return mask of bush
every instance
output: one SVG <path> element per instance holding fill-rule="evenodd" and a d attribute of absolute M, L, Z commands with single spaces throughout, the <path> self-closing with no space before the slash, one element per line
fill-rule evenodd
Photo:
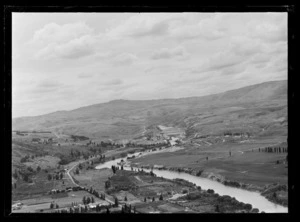
<path fill-rule="evenodd" d="M 188 193 L 188 190 L 187 189 L 183 189 L 182 192 L 182 194 L 184 194 Z"/>
<path fill-rule="evenodd" d="M 123 158 L 127 156 L 127 155 L 126 151 L 125 153 L 121 153 L 120 157 L 121 156 Z"/>
<path fill-rule="evenodd" d="M 201 176 L 201 175 L 203 172 L 203 170 L 199 170 L 196 175 L 197 176 Z"/>
<path fill-rule="evenodd" d="M 214 190 L 212 189 L 208 189 L 207 192 L 211 194 L 214 194 Z"/>
<path fill-rule="evenodd" d="M 251 210 L 252 209 L 252 205 L 250 204 L 245 204 L 244 207 L 246 210 Z"/>
<path fill-rule="evenodd" d="M 187 195 L 187 199 L 190 200 L 194 200 L 200 198 L 201 198 L 201 194 L 199 193 L 190 193 Z"/>

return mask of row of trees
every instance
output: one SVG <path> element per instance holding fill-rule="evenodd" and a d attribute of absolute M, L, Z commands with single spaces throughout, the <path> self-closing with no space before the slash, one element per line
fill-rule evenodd
<path fill-rule="evenodd" d="M 54 179 L 59 180 L 63 179 L 63 173 L 62 172 L 60 173 L 55 174 L 51 175 L 53 174 L 49 174 L 48 173 L 47 178 L 50 182 L 50 180 L 56 180 Z"/>
<path fill-rule="evenodd" d="M 59 205 L 57 203 L 51 202 L 50 207 L 50 209 L 59 208 Z"/>
<path fill-rule="evenodd" d="M 92 196 L 93 197 L 88 197 L 84 196 L 82 200 L 83 204 L 85 205 L 91 203 L 95 203 L 94 197 Z"/>
<path fill-rule="evenodd" d="M 129 207 L 126 203 L 123 207 L 122 205 L 122 209 L 121 212 L 124 213 L 136 213 L 136 208 L 134 205 L 133 209 L 130 204 Z"/>
<path fill-rule="evenodd" d="M 14 179 L 18 180 L 19 179 L 23 179 L 23 181 L 28 182 L 32 182 L 32 179 L 30 177 L 34 172 L 33 168 L 29 166 L 30 167 L 26 168 L 26 171 L 23 171 L 15 169 L 12 175 L 14 178 Z"/>
<path fill-rule="evenodd" d="M 275 153 L 288 153 L 288 148 L 282 147 L 266 147 L 264 148 L 259 148 L 259 152 Z"/>
<path fill-rule="evenodd" d="M 160 200 L 158 201 L 163 201 L 163 197 L 162 193 L 161 193 L 158 199 Z M 147 198 L 146 197 L 144 197 L 144 202 L 147 202 Z M 155 197 L 152 197 L 152 202 L 156 201 L 155 200 Z M 149 200 L 151 198 L 149 197 L 148 197 Z"/>
<path fill-rule="evenodd" d="M 117 167 L 113 165 L 111 166 L 113 167 L 111 167 L 114 174 L 115 174 L 118 169 L 119 171 L 119 167 Z M 123 166 L 121 168 L 123 171 Z"/>
<path fill-rule="evenodd" d="M 106 142 L 102 141 L 99 143 L 97 143 L 90 141 L 86 144 L 88 146 L 93 145 L 97 147 L 110 148 L 119 148 L 124 146 L 129 147 L 137 147 L 150 148 L 154 146 L 155 147 L 160 147 L 168 145 L 170 145 L 169 141 L 167 142 L 162 142 L 150 144 L 138 144 L 131 142 L 130 142 L 123 144 L 116 143 L 109 141 Z M 99 152 L 99 149 L 94 148 L 90 148 L 90 150 L 94 152 L 94 154 L 97 152 Z M 101 148 L 100 151 L 101 152 L 102 152 Z"/>

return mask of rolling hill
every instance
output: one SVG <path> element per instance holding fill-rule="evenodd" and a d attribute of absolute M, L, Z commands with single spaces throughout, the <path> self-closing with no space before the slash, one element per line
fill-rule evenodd
<path fill-rule="evenodd" d="M 60 111 L 44 115 L 32 117 L 23 117 L 12 119 L 12 130 L 50 130 L 58 133 L 80 135 L 101 139 L 129 139 L 139 135 L 144 129 L 153 125 L 162 125 L 179 127 L 185 129 L 188 136 L 192 136 L 196 134 L 206 135 L 207 134 L 221 134 L 227 131 L 241 131 L 263 136 L 274 135 L 287 135 L 287 81 L 273 81 L 249 86 L 217 94 L 199 97 L 194 97 L 175 99 L 147 100 L 116 100 L 105 103 L 92 105 L 69 111 Z"/>

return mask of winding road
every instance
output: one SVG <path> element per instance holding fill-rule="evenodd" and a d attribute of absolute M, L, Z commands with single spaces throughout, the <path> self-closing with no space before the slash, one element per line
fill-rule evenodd
<path fill-rule="evenodd" d="M 66 173 L 72 182 L 75 186 L 81 186 L 75 182 L 73 178 L 70 174 L 71 171 L 77 166 L 81 163 L 82 163 L 98 158 L 98 155 L 97 157 L 91 158 L 87 159 L 89 160 L 84 160 L 76 162 L 71 168 L 66 171 Z M 114 204 L 114 201 L 111 200 L 106 197 L 105 198 L 105 202 L 106 201 L 112 204 Z M 105 193 L 105 196 L 106 196 L 109 195 Z"/>

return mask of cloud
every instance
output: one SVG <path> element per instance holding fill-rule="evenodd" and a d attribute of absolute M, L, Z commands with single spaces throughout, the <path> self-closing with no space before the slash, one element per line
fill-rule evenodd
<path fill-rule="evenodd" d="M 170 69 L 171 68 L 170 65 L 162 64 L 164 65 L 152 66 L 148 67 L 144 69 L 144 72 L 147 73 L 154 72 L 156 70 L 166 69 Z"/>
<path fill-rule="evenodd" d="M 101 83 L 101 85 L 119 85 L 123 84 L 123 81 L 120 79 L 115 79 Z"/>
<path fill-rule="evenodd" d="M 45 80 L 47 81 L 40 82 L 37 86 L 40 88 L 56 88 L 62 85 L 62 83 L 55 81 L 49 80 Z"/>
<path fill-rule="evenodd" d="M 188 54 L 184 47 L 180 46 L 177 47 L 172 49 L 164 48 L 161 49 L 157 51 L 152 54 L 151 59 L 155 60 L 162 59 L 168 59 L 176 57 L 177 58 L 184 58 L 188 56 Z"/>
<path fill-rule="evenodd" d="M 261 41 L 254 39 L 252 39 L 246 36 L 235 36 L 231 38 L 230 46 L 229 47 L 231 51 L 238 55 L 246 57 L 249 56 L 251 56 L 260 52 L 261 52 L 262 45 Z"/>
<path fill-rule="evenodd" d="M 247 66 L 244 62 L 243 64 L 239 64 L 234 66 L 232 66 L 222 69 L 221 74 L 222 75 L 227 75 L 225 76 L 232 75 L 233 75 L 244 72 L 246 70 Z"/>
<path fill-rule="evenodd" d="M 167 21 L 164 21 L 157 23 L 147 29 L 146 29 L 139 31 L 134 32 L 136 33 L 131 34 L 131 36 L 136 37 L 154 36 L 159 36 L 164 35 L 168 33 L 169 25 Z"/>
<path fill-rule="evenodd" d="M 222 17 L 218 15 L 214 15 L 207 18 L 201 19 L 197 19 L 193 22 L 192 23 L 188 20 L 186 20 L 190 22 L 184 22 L 180 25 L 176 26 L 172 29 L 170 31 L 170 35 L 180 40 L 191 39 L 200 38 L 211 41 L 212 40 L 216 40 L 222 38 L 225 34 L 224 29 L 225 31 L 224 27 L 221 27 L 220 23 L 222 22 L 221 18 Z"/>
<path fill-rule="evenodd" d="M 223 69 L 229 67 L 234 66 L 242 62 L 244 58 L 234 53 L 226 51 L 222 51 L 222 52 L 217 53 L 206 60 L 199 66 L 197 68 L 193 68 L 192 71 L 193 73 L 204 72 L 213 71 Z"/>
<path fill-rule="evenodd" d="M 98 37 L 94 35 L 93 30 L 84 23 L 80 22 L 76 23 L 61 25 L 55 23 L 51 23 L 46 25 L 40 30 L 36 31 L 32 39 L 29 43 L 31 45 L 38 48 L 38 50 L 34 57 L 36 59 L 46 60 L 58 58 L 71 59 L 76 59 L 90 55 L 95 53 L 95 47 L 94 47 Z"/>
<path fill-rule="evenodd" d="M 127 37 L 139 38 L 144 37 L 156 37 L 169 35 L 170 27 L 174 21 L 182 19 L 182 13 L 138 13 L 140 14 L 135 14 L 130 17 L 124 21 L 116 27 L 112 28 L 107 31 L 107 35 L 114 38 Z"/>
<path fill-rule="evenodd" d="M 248 29 L 251 37 L 260 39 L 267 42 L 278 42 L 287 41 L 287 19 L 282 17 L 281 21 L 275 22 L 273 21 L 263 22 L 256 20 L 253 21 L 248 24 Z"/>
<path fill-rule="evenodd" d="M 49 44 L 45 47 L 38 51 L 36 55 L 35 56 L 36 59 L 41 59 L 46 60 L 55 58 L 76 59 L 94 54 L 95 52 L 94 47 L 95 39 L 88 35 L 86 35 L 72 40 L 66 43 L 61 44 L 53 43 Z"/>
<path fill-rule="evenodd" d="M 246 36 L 242 36 L 238 35 L 239 36 L 233 36 L 230 40 L 227 47 L 221 51 L 217 52 L 201 62 L 199 66 L 192 68 L 191 73 L 197 73 L 215 71 L 221 71 L 224 75 L 232 74 L 244 71 L 247 65 L 251 63 L 257 63 L 266 60 L 269 56 L 265 55 L 264 44 L 260 40 L 256 39 L 252 39 Z"/>
<path fill-rule="evenodd" d="M 81 78 L 89 78 L 93 77 L 93 74 L 91 73 L 81 73 L 76 77 Z"/>
<path fill-rule="evenodd" d="M 256 64 L 266 63 L 270 61 L 271 60 L 270 56 L 264 53 L 259 53 L 261 54 L 258 54 L 252 57 L 250 61 L 251 63 Z"/>
<path fill-rule="evenodd" d="M 29 91 L 37 96 L 38 96 L 39 93 L 42 93 L 55 92 L 59 90 L 64 87 L 66 87 L 67 86 L 62 83 L 54 80 L 48 79 L 37 83 L 35 86 L 35 87 L 30 88 Z"/>
<path fill-rule="evenodd" d="M 42 44 L 59 43 L 65 43 L 84 35 L 90 34 L 94 31 L 84 23 L 80 22 L 78 23 L 73 23 L 69 24 L 59 25 L 55 23 L 51 23 L 46 25 L 41 29 L 36 31 L 31 42 L 34 43 Z"/>
<path fill-rule="evenodd" d="M 129 53 L 124 53 L 117 55 L 112 61 L 113 64 L 117 66 L 124 66 L 133 64 L 138 58 L 134 55 Z"/>
<path fill-rule="evenodd" d="M 146 37 L 169 37 L 179 39 L 187 39 L 202 38 L 208 40 L 215 40 L 220 38 L 224 36 L 224 27 L 219 26 L 218 23 L 221 22 L 221 16 L 208 14 L 209 15 L 190 13 L 142 13 L 140 14 L 136 14 L 130 17 L 124 21 L 116 27 L 108 30 L 107 35 L 115 38 L 124 37 L 124 36 L 129 37 L 137 38 Z"/>

